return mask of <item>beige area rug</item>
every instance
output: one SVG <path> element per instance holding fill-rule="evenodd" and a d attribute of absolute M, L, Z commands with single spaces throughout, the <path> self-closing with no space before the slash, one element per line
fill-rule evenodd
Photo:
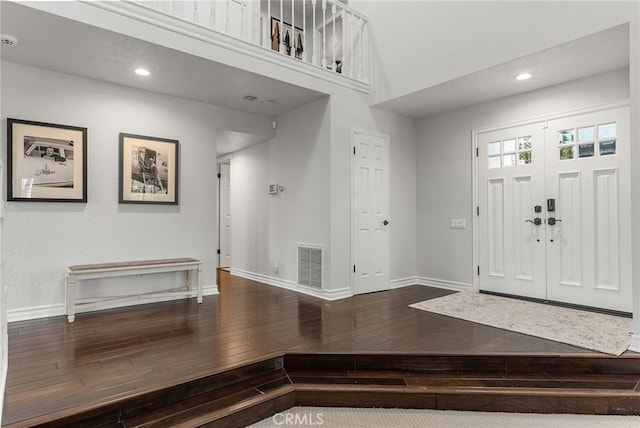
<path fill-rule="evenodd" d="M 568 344 L 583 348 L 614 355 L 620 355 L 627 350 L 630 340 L 631 319 L 627 318 L 573 309 L 468 291 L 464 291 L 410 305 L 410 307 L 447 316 Z"/>
<path fill-rule="evenodd" d="M 590 428 L 638 428 L 640 424 L 640 416 L 556 414 L 525 414 L 494 412 L 446 411 L 432 410 L 365 408 L 333 408 L 311 407 L 294 407 L 249 426 L 249 428 L 293 427 L 350 428 L 396 428 L 400 427 L 431 428 Z"/>

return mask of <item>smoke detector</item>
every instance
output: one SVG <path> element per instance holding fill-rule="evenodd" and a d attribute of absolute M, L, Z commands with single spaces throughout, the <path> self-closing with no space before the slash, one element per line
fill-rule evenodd
<path fill-rule="evenodd" d="M 13 46 L 17 44 L 19 40 L 15 37 L 11 35 L 6 34 L 2 34 L 1 36 L 0 34 L 0 43 L 5 46 Z"/>

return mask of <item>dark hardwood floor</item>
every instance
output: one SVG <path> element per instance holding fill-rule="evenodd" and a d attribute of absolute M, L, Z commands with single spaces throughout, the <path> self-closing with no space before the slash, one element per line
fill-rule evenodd
<path fill-rule="evenodd" d="M 219 278 L 220 295 L 206 297 L 200 306 L 193 298 L 103 311 L 78 314 L 75 323 L 69 324 L 63 316 L 9 324 L 9 363 L 4 405 L 3 426 L 89 403 L 106 403 L 128 395 L 182 380 L 186 381 L 280 353 L 285 350 L 337 352 L 385 351 L 419 353 L 438 352 L 481 354 L 494 353 L 533 354 L 590 354 L 590 351 L 551 341 L 475 324 L 409 308 L 409 304 L 444 295 L 451 291 L 421 286 L 411 286 L 390 291 L 368 294 L 331 302 L 233 276 L 221 270 Z"/>

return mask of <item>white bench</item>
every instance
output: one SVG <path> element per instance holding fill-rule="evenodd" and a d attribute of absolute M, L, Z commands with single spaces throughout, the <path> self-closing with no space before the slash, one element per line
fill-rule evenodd
<path fill-rule="evenodd" d="M 153 297 L 173 296 L 178 297 L 191 297 L 193 293 L 194 275 L 197 286 L 197 302 L 202 304 L 203 292 L 200 275 L 202 262 L 196 259 L 188 258 L 177 258 L 175 259 L 168 259 L 110 263 L 79 265 L 66 267 L 65 281 L 66 287 L 66 301 L 68 322 L 74 322 L 75 318 L 76 308 L 86 310 L 98 309 L 110 303 Z M 122 276 L 156 273 L 176 272 L 179 271 L 187 271 L 187 283 L 186 287 L 176 290 L 149 293 L 127 296 L 107 297 L 88 299 L 76 299 L 76 281 L 81 280 Z"/>

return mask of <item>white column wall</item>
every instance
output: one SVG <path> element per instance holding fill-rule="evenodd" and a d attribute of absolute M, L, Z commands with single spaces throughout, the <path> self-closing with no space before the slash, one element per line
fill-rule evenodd
<path fill-rule="evenodd" d="M 597 76 L 451 112 L 421 120 L 418 127 L 417 170 L 418 189 L 417 194 L 417 273 L 421 282 L 458 287 L 470 287 L 473 280 L 473 205 L 472 172 L 473 152 L 471 142 L 471 130 L 524 120 L 630 98 L 628 69 L 624 69 Z M 450 229 L 449 224 L 452 218 L 466 218 L 467 229 L 462 230 Z"/>
<path fill-rule="evenodd" d="M 64 313 L 64 268 L 76 264 L 177 257 L 193 257 L 203 260 L 203 285 L 215 291 L 216 281 L 216 127 L 270 135 L 271 118 L 57 73 L 2 61 L 2 135 L 6 135 L 6 117 L 84 127 L 88 128 L 88 203 L 4 202 L 4 231 L 2 238 L 6 266 L 4 280 L 8 287 L 7 302 L 9 321 Z M 164 206 L 118 204 L 118 136 L 122 132 L 175 139 L 180 141 L 179 206 Z M 95 280 L 90 282 L 90 293 L 85 290 L 79 292 L 79 296 L 144 292 L 159 286 L 185 282 L 183 276 L 172 274 L 157 278 L 121 280 Z M 6 147 L 2 146 L 3 158 L 6 159 Z"/>

